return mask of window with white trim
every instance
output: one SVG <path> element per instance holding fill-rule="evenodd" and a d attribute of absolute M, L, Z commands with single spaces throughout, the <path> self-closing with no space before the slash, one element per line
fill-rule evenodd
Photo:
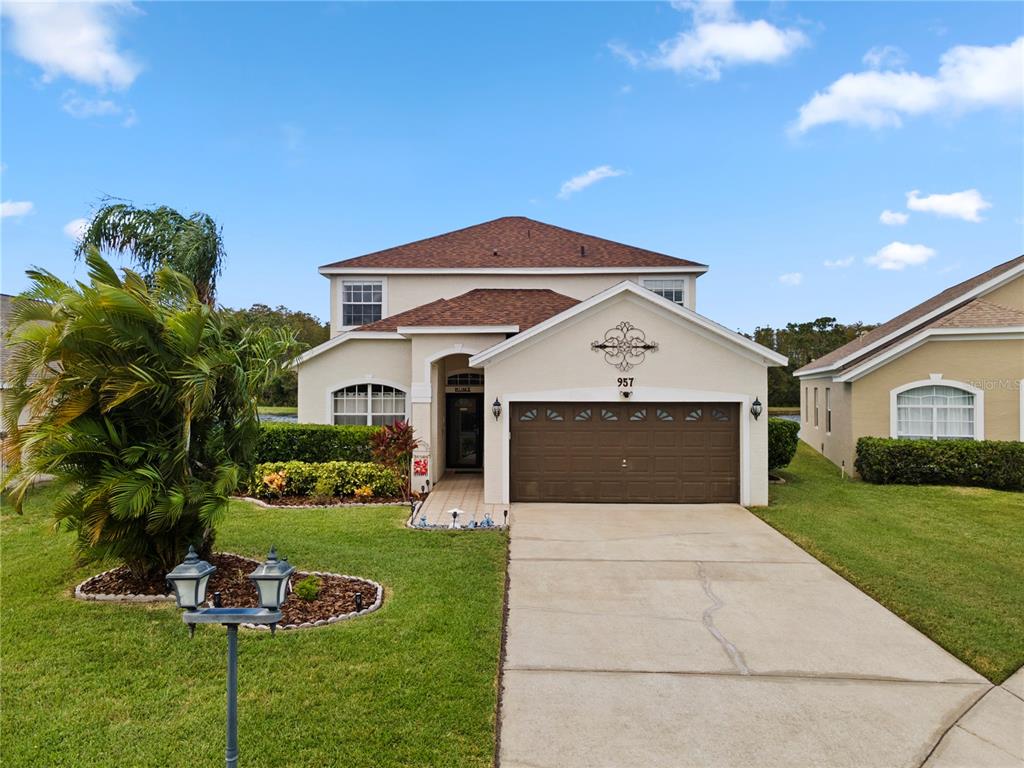
<path fill-rule="evenodd" d="M 685 279 L 645 279 L 641 282 L 645 288 L 681 306 L 684 306 L 685 289 L 686 283 Z"/>
<path fill-rule="evenodd" d="M 347 281 L 342 281 L 342 325 L 347 326 L 357 326 L 377 321 L 382 318 L 383 296 L 383 282 L 379 280 L 375 281 Z"/>
<path fill-rule="evenodd" d="M 819 414 L 818 391 L 818 387 L 815 387 L 813 391 L 813 402 L 814 424 L 815 428 L 819 428 Z"/>
<path fill-rule="evenodd" d="M 355 384 L 333 392 L 333 424 L 338 425 L 390 425 L 406 419 L 406 393 L 399 389 L 390 386 L 378 384 Z"/>
<path fill-rule="evenodd" d="M 975 395 L 965 390 L 946 385 L 926 385 L 896 393 L 897 419 L 896 437 L 911 439 L 973 439 L 975 435 Z"/>
<path fill-rule="evenodd" d="M 831 402 L 830 391 L 830 387 L 825 387 L 825 400 L 826 422 L 826 433 L 831 434 L 832 416 Z"/>

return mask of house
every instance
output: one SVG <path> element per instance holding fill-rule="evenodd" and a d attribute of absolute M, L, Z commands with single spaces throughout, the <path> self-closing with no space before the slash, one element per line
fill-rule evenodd
<path fill-rule="evenodd" d="M 507 217 L 320 267 L 330 282 L 332 339 L 298 357 L 298 418 L 306 423 L 381 424 L 408 419 L 423 444 L 416 457 L 414 487 L 427 488 L 449 471 L 482 472 L 484 501 L 709 502 L 767 503 L 767 418 L 752 415 L 766 398 L 767 366 L 784 365 L 786 359 L 696 312 L 697 280 L 708 266 L 520 217 Z"/>
<path fill-rule="evenodd" d="M 902 438 L 1024 440 L 1024 263 L 1022 255 L 957 284 L 794 372 L 801 382 L 801 438 L 840 467 L 852 472 L 857 438 L 865 436 Z"/>

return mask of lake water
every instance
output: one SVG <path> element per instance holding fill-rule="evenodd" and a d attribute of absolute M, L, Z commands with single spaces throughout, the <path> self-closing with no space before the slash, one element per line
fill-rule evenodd
<path fill-rule="evenodd" d="M 259 418 L 261 422 L 272 422 L 297 423 L 297 414 L 260 414 Z"/>

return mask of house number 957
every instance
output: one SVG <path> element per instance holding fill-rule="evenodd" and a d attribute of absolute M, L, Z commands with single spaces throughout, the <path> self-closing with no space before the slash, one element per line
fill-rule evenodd
<path fill-rule="evenodd" d="M 620 388 L 629 387 L 633 387 L 634 377 L 618 377 L 617 381 Z"/>

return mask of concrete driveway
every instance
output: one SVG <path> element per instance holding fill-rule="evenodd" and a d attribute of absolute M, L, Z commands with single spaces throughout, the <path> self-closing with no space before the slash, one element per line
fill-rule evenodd
<path fill-rule="evenodd" d="M 519 505 L 512 510 L 509 610 L 501 712 L 500 768 L 740 766 L 800 768 L 922 766 L 947 731 L 992 688 L 983 678 L 738 505 Z"/>

